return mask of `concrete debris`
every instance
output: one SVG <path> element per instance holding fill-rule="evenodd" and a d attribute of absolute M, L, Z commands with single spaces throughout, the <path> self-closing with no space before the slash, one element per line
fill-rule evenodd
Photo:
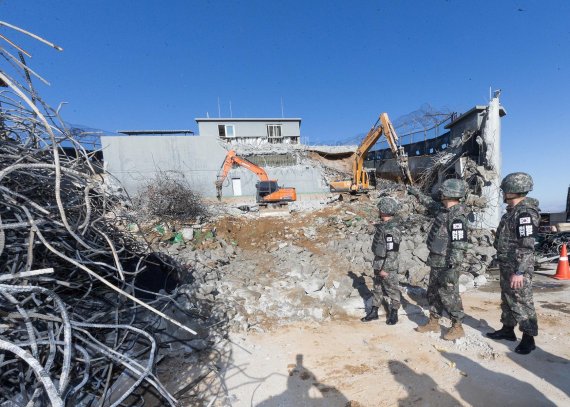
<path fill-rule="evenodd" d="M 499 353 L 486 341 L 482 339 L 480 334 L 469 333 L 465 336 L 459 339 L 455 340 L 453 346 L 456 351 L 461 352 L 474 351 L 478 354 L 481 359 L 489 360 L 493 360 L 499 358 Z"/>
<path fill-rule="evenodd" d="M 349 155 L 355 152 L 358 146 L 356 145 L 343 145 L 335 146 L 325 145 L 321 146 L 298 144 L 277 144 L 265 143 L 257 145 L 254 145 L 242 143 L 234 143 L 231 148 L 235 149 L 237 154 L 241 156 L 267 154 L 284 154 L 292 151 L 296 151 L 301 153 L 309 151 L 324 155 L 338 155 L 347 154 Z"/>
<path fill-rule="evenodd" d="M 353 202 L 333 201 L 300 201 L 306 203 L 304 207 L 298 206 L 287 218 L 263 217 L 258 214 L 243 213 L 238 217 L 219 214 L 200 233 L 210 236 L 201 242 L 189 241 L 184 244 L 171 245 L 168 252 L 192 271 L 193 282 L 181 289 L 187 297 L 213 302 L 229 313 L 231 329 L 241 330 L 245 329 L 266 330 L 272 326 L 301 320 L 320 321 L 346 316 L 361 316 L 368 305 L 372 283 L 372 254 L 370 250 L 374 228 L 373 224 L 378 221 L 375 203 L 381 194 L 396 196 L 401 204 L 400 216 L 405 219 L 406 228 L 400 250 L 400 278 L 403 290 L 418 296 L 424 296 L 430 269 L 426 264 L 428 253 L 426 236 L 433 220 L 417 199 L 407 194 L 402 185 L 385 181 L 383 192 L 372 192 L 369 200 Z M 491 231 L 475 230 L 471 237 L 472 246 L 465 259 L 470 265 L 470 272 L 460 276 L 460 291 L 474 289 L 486 283 L 485 274 L 494 254 Z M 216 228 L 216 236 L 207 231 Z"/>
<path fill-rule="evenodd" d="M 352 163 L 351 159 L 358 146 L 313 146 L 298 144 L 268 144 L 268 143 L 256 145 L 236 143 L 231 145 L 237 155 L 253 161 L 269 171 L 279 162 L 282 166 L 286 166 L 288 172 L 302 174 L 306 174 L 307 168 L 311 168 L 314 173 L 322 177 L 322 185 L 328 188 L 329 181 L 348 176 L 351 172 Z M 280 156 L 285 158 L 280 160 L 275 158 Z M 303 177 L 299 177 L 299 183 Z M 228 146 L 223 145 L 225 149 Z"/>

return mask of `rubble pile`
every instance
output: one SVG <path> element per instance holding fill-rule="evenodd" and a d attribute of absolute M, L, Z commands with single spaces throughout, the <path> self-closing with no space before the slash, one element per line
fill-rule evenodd
<path fill-rule="evenodd" d="M 289 170 L 302 172 L 307 165 L 318 170 L 322 177 L 323 185 L 327 185 L 331 181 L 345 178 L 350 176 L 352 168 L 353 155 L 358 146 L 354 145 L 338 146 L 313 146 L 298 144 L 263 144 L 233 143 L 230 145 L 236 152 L 240 156 L 247 158 L 268 155 L 292 155 L 296 164 L 292 164 L 288 165 Z M 267 169 L 272 166 L 264 163 L 263 167 Z M 223 148 L 227 148 L 227 144 L 222 144 Z"/>
<path fill-rule="evenodd" d="M 448 148 L 433 155 L 431 162 L 427 169 L 419 175 L 417 183 L 426 191 L 432 194 L 436 192 L 440 184 L 441 175 L 456 165 L 459 160 L 463 160 L 463 171 L 461 174 L 462 179 L 467 182 L 470 188 L 470 196 L 468 197 L 467 204 L 477 211 L 484 209 L 488 202 L 482 195 L 484 186 L 489 184 L 498 177 L 496 171 L 489 165 L 480 165 L 475 161 L 473 156 L 466 155 L 466 151 L 470 149 L 469 145 L 475 144 L 481 148 L 484 144 L 483 138 L 479 136 L 477 132 L 471 131 L 465 131 L 461 137 L 454 138 Z"/>
<path fill-rule="evenodd" d="M 188 296 L 226 306 L 218 308 L 220 318 L 225 312 L 233 329 L 244 330 L 253 329 L 262 331 L 273 325 L 302 320 L 317 321 L 361 315 L 367 305 L 372 285 L 372 257 L 371 247 L 375 221 L 379 221 L 375 204 L 381 194 L 395 196 L 401 203 L 400 214 L 406 226 L 400 248 L 400 281 L 404 286 L 426 288 L 430 269 L 426 264 L 428 250 L 425 241 L 433 218 L 429 217 L 427 210 L 415 197 L 407 194 L 404 185 L 383 181 L 378 192 L 374 192 L 367 198 L 352 202 L 336 200 L 331 197 L 318 202 L 320 207 L 294 211 L 287 217 L 263 217 L 258 213 L 249 213 L 238 216 L 220 216 L 210 224 L 197 225 L 192 239 L 166 247 L 167 253 L 193 269 L 194 282 L 179 289 Z M 490 231 L 476 230 L 471 235 L 472 247 L 465 259 L 472 267 L 460 279 L 460 290 L 464 291 L 487 283 L 485 273 L 494 253 Z"/>

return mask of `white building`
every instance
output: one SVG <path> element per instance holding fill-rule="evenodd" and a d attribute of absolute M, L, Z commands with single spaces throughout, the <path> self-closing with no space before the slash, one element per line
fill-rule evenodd
<path fill-rule="evenodd" d="M 283 144 L 299 144 L 300 140 L 300 132 L 301 118 L 196 118 L 200 137 L 216 137 L 229 143 L 237 143 L 260 144 L 266 143 Z"/>

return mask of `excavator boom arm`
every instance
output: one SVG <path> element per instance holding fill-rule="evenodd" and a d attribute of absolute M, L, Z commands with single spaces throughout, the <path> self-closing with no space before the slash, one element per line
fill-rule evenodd
<path fill-rule="evenodd" d="M 359 146 L 355 153 L 355 158 L 353 164 L 353 185 L 359 185 L 366 184 L 365 173 L 363 170 L 364 162 L 366 155 L 382 135 L 383 133 L 383 124 L 384 122 L 383 117 L 386 113 L 382 113 L 367 135 Z"/>
<path fill-rule="evenodd" d="M 216 185 L 217 191 L 217 195 L 218 199 L 221 199 L 222 187 L 223 183 L 227 177 L 228 174 L 234 165 L 239 165 L 255 173 L 261 181 L 268 181 L 269 179 L 267 174 L 264 169 L 242 158 L 237 156 L 235 150 L 230 150 L 227 154 L 223 164 L 217 176 Z"/>
<path fill-rule="evenodd" d="M 386 114 L 383 113 L 379 118 L 374 125 L 370 130 L 359 146 L 356 151 L 356 155 L 359 157 L 364 157 L 368 152 L 375 144 L 381 136 L 383 132 L 383 129 L 381 124 L 382 120 L 382 115 Z"/>
<path fill-rule="evenodd" d="M 260 181 L 268 181 L 269 179 L 268 175 L 267 174 L 264 169 L 244 159 L 237 156 L 235 156 L 233 160 L 235 164 L 239 165 L 255 173 L 258 177 Z"/>
<path fill-rule="evenodd" d="M 218 173 L 216 181 L 216 185 L 220 188 L 227 176 L 233 165 L 233 158 L 234 158 L 236 154 L 234 150 L 230 150 L 227 154 L 223 163 Z"/>
<path fill-rule="evenodd" d="M 392 152 L 396 155 L 398 148 L 397 144 L 398 138 L 393 126 L 386 113 L 382 113 L 380 117 L 385 138 L 386 138 Z"/>
<path fill-rule="evenodd" d="M 353 163 L 353 172 L 352 189 L 358 190 L 361 189 L 367 189 L 369 186 L 368 174 L 364 171 L 364 161 L 368 152 L 376 143 L 383 134 L 388 143 L 393 154 L 396 159 L 404 177 L 406 183 L 413 184 L 407 161 L 407 156 L 401 147 L 398 147 L 398 137 L 387 113 L 382 113 L 367 135 L 359 146 L 355 153 L 355 157 Z"/>
<path fill-rule="evenodd" d="M 391 150 L 396 160 L 402 174 L 405 183 L 413 186 L 413 180 L 409 168 L 408 161 L 408 157 L 403 148 L 398 146 L 398 137 L 393 126 L 386 113 L 381 114 L 382 126 L 384 130 L 384 134 L 387 140 Z"/>

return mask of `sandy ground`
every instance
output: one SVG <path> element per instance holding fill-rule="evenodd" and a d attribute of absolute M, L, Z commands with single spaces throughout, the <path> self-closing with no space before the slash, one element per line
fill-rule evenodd
<path fill-rule="evenodd" d="M 540 331 L 537 350 L 525 356 L 513 352 L 516 342 L 492 341 L 483 334 L 500 327 L 498 282 L 492 282 L 485 288 L 463 293 L 466 337 L 454 342 L 443 341 L 442 334 L 419 334 L 413 328 L 427 320 L 418 304 L 423 305 L 423 301 L 407 297 L 408 302 L 397 326 L 386 326 L 383 319 L 366 324 L 356 320 L 336 320 L 321 324 L 298 324 L 273 328 L 270 332 L 233 335 L 229 362 L 220 369 L 219 376 L 229 397 L 212 400 L 212 405 L 253 406 L 495 406 L 570 406 L 570 281 L 560 281 L 538 275 L 535 284 L 535 295 Z"/>

